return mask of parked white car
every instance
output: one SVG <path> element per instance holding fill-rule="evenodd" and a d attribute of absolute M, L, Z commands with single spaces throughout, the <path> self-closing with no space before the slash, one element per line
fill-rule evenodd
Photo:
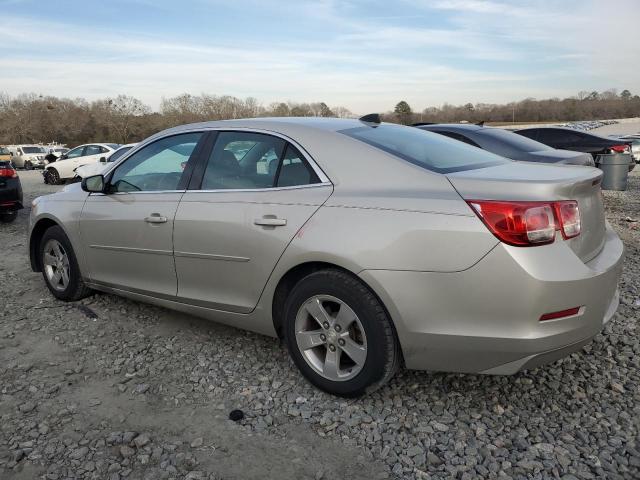
<path fill-rule="evenodd" d="M 46 153 L 43 147 L 38 145 L 13 145 L 7 147 L 11 155 L 11 162 L 15 168 L 23 168 L 29 170 L 35 168 L 44 168 L 44 157 Z"/>
<path fill-rule="evenodd" d="M 46 166 L 43 172 L 45 183 L 58 184 L 74 177 L 76 168 L 85 165 L 98 163 L 101 158 L 105 158 L 109 156 L 119 148 L 120 144 L 106 143 L 98 143 L 96 144 L 87 144 L 76 147 L 60 157 L 57 161 Z"/>
<path fill-rule="evenodd" d="M 137 143 L 133 143 L 129 144 L 123 145 L 107 157 L 101 158 L 98 163 L 87 164 L 76 168 L 75 172 L 75 176 L 79 179 L 95 175 L 100 174 L 110 165 L 115 162 L 137 145 Z"/>

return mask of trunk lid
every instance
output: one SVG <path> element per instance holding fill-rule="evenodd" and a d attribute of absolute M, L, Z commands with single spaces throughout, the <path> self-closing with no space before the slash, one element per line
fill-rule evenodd
<path fill-rule="evenodd" d="M 464 200 L 545 201 L 574 200 L 578 202 L 581 221 L 581 234 L 566 241 L 570 247 L 583 262 L 588 262 L 598 254 L 604 245 L 606 228 L 603 202 L 600 187 L 602 171 L 594 168 L 565 165 L 544 165 L 530 163 L 512 162 L 486 168 L 456 172 L 445 175 Z M 559 231 L 555 241 L 565 241 Z"/>

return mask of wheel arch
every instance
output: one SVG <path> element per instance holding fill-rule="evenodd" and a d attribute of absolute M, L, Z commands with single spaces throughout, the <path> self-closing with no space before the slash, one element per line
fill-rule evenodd
<path fill-rule="evenodd" d="M 300 263 L 288 269 L 280 278 L 274 290 L 272 301 L 272 308 L 271 312 L 274 329 L 278 338 L 283 339 L 283 321 L 284 307 L 287 297 L 298 281 L 311 273 L 321 270 L 332 269 L 344 272 L 357 279 L 371 291 L 387 314 L 391 320 L 391 324 L 395 335 L 398 340 L 398 334 L 395 320 L 390 310 L 376 290 L 355 272 L 338 264 L 325 261 L 319 261 L 315 260 Z"/>
<path fill-rule="evenodd" d="M 38 255 L 40 244 L 45 232 L 50 228 L 54 226 L 58 226 L 64 230 L 65 230 L 61 223 L 49 217 L 45 217 L 40 219 L 36 222 L 31 230 L 29 241 L 29 254 L 32 271 L 37 272 L 42 272 L 42 267 L 41 260 Z"/>

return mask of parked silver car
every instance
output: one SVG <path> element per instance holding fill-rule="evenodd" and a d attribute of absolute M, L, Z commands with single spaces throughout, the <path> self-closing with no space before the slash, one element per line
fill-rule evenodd
<path fill-rule="evenodd" d="M 364 394 L 387 382 L 401 364 L 411 369 L 509 374 L 554 360 L 579 349 L 603 328 L 616 311 L 623 244 L 605 221 L 599 183 L 603 172 L 587 167 L 525 164 L 511 161 L 439 135 L 414 128 L 382 123 L 369 117 L 364 121 L 341 119 L 249 119 L 185 125 L 156 134 L 134 148 L 103 173 L 36 200 L 31 211 L 29 251 L 33 270 L 41 272 L 53 296 L 72 302 L 98 289 L 208 318 L 237 327 L 284 338 L 296 365 L 314 385 L 343 397 Z"/>

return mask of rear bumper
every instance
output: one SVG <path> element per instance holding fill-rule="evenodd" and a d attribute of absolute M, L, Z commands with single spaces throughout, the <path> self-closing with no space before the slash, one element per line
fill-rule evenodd
<path fill-rule="evenodd" d="M 520 248 L 500 244 L 469 270 L 452 273 L 381 271 L 365 270 L 360 275 L 379 295 L 389 310 L 395 324 L 407 367 L 413 369 L 499 374 L 509 374 L 556 360 L 580 348 L 598 333 L 614 314 L 618 305 L 617 283 L 620 275 L 624 251 L 622 243 L 613 230 L 607 227 L 605 244 L 600 253 L 588 263 L 583 263 L 563 241 L 542 247 Z M 579 314 L 555 320 L 539 321 L 541 315 L 580 306 Z"/>

